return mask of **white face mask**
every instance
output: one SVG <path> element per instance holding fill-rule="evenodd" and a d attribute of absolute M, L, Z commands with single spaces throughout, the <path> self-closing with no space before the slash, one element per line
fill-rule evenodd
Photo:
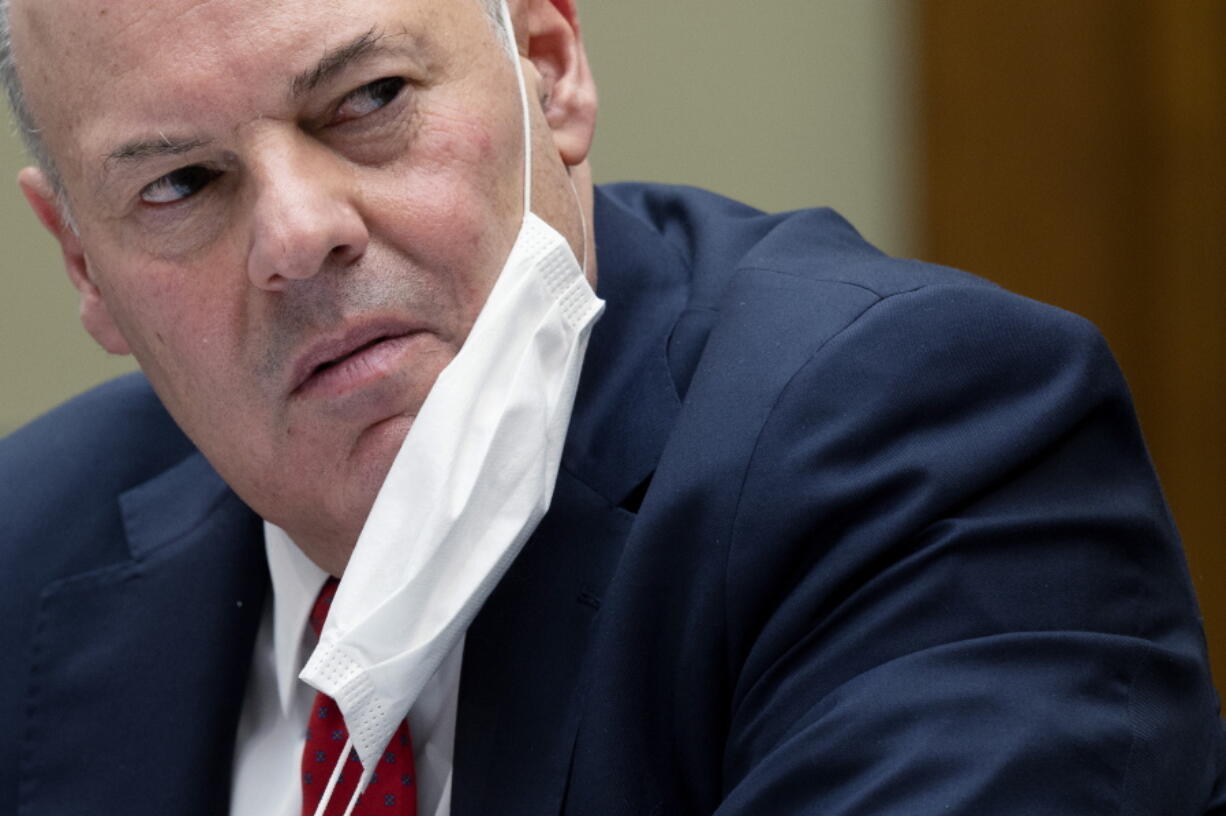
<path fill-rule="evenodd" d="M 505 1 L 501 9 L 517 73 L 524 123 L 524 219 L 505 265 L 461 350 L 439 376 L 390 468 L 348 563 L 317 646 L 300 678 L 338 703 L 365 772 L 357 791 L 363 790 L 387 744 L 427 681 L 454 647 L 547 510 L 554 487 L 582 363 L 592 325 L 603 309 L 565 238 L 531 212 L 531 136 L 527 92 Z M 322 814 L 349 749 L 347 745 L 319 807 Z"/>

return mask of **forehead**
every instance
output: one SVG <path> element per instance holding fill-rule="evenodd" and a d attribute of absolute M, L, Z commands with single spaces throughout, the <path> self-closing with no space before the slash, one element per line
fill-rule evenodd
<path fill-rule="evenodd" d="M 283 95 L 286 80 L 311 67 L 327 50 L 373 29 L 397 37 L 422 50 L 443 39 L 457 47 L 457 34 L 471 29 L 477 3 L 464 0 L 160 0 L 12 0 L 13 47 L 28 104 L 56 160 L 80 146 L 94 146 L 124 130 L 173 122 L 176 117 L 214 115 L 219 122 L 228 117 L 276 115 L 270 108 Z"/>

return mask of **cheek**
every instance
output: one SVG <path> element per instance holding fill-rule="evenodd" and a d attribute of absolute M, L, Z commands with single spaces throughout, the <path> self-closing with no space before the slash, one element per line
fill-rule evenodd
<path fill-rule="evenodd" d="M 485 293 L 518 231 L 522 190 L 522 165 L 516 151 L 517 139 L 499 139 L 490 121 L 474 118 L 470 109 L 436 107 L 422 114 L 403 163 L 371 170 L 366 189 L 371 230 L 409 256 L 423 269 L 434 270 L 448 277 L 448 283 L 465 301 Z"/>
<path fill-rule="evenodd" d="M 417 155 L 417 164 L 428 172 L 447 172 L 459 165 L 477 168 L 487 168 L 502 160 L 502 155 L 507 153 L 501 136 L 508 133 L 507 123 L 495 112 L 491 115 L 482 115 L 471 102 L 438 101 L 428 95 L 419 102 L 419 115 L 414 131 L 412 149 Z M 463 98 L 462 92 L 451 95 Z"/>
<path fill-rule="evenodd" d="M 243 316 L 235 311 L 235 298 L 222 291 L 221 281 L 209 278 L 201 269 L 212 268 L 215 262 L 193 269 L 124 265 L 124 276 L 102 289 L 109 309 L 136 358 L 162 398 L 181 422 L 188 421 L 187 413 L 207 413 L 214 395 L 227 394 L 236 399 L 243 394 L 241 373 L 234 362 Z"/>
<path fill-rule="evenodd" d="M 508 185 L 509 165 L 507 151 L 497 138 L 491 123 L 474 116 L 467 108 L 438 104 L 426 100 L 421 103 L 410 141 L 403 157 L 392 165 L 372 171 L 372 180 L 384 199 L 372 214 L 398 211 L 417 220 L 425 230 L 462 228 L 478 212 L 485 218 L 491 202 L 501 197 L 500 188 Z"/>

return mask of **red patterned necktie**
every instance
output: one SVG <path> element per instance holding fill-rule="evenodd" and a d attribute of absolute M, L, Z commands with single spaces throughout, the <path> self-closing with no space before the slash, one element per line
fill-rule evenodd
<path fill-rule="evenodd" d="M 407 721 L 402 721 L 378 764 L 367 788 L 358 801 L 352 816 L 417 816 L 416 783 L 411 744 Z M 329 696 L 317 693 L 311 710 L 302 760 L 303 816 L 313 816 L 348 739 L 348 733 L 339 708 Z M 343 816 L 363 773 L 363 769 L 355 750 L 351 750 L 326 809 L 325 816 Z M 320 634 L 338 584 L 337 578 L 328 578 L 316 601 L 309 620 L 316 634 Z"/>

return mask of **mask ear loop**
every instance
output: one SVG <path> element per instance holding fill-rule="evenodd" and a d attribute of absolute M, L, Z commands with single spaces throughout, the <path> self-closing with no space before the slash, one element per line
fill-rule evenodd
<path fill-rule="evenodd" d="M 500 10 L 510 52 L 515 69 L 520 97 L 524 148 L 523 218 L 525 221 L 531 210 L 532 176 L 532 137 L 527 90 L 522 64 L 517 49 L 514 30 L 506 0 L 501 1 Z"/>
<path fill-rule="evenodd" d="M 572 176 L 568 168 L 567 176 L 574 198 L 582 229 L 582 255 L 581 262 L 582 272 L 585 278 L 587 277 L 588 265 L 589 239 L 588 224 L 584 209 Z"/>
<path fill-rule="evenodd" d="M 526 219 L 531 210 L 532 178 L 532 138 L 530 112 L 527 90 L 522 64 L 515 43 L 514 30 L 506 0 L 500 2 L 500 12 L 508 43 L 508 50 L 514 65 L 520 98 L 524 149 L 523 219 Z M 589 244 L 588 223 L 573 179 L 568 172 L 568 177 L 581 223 L 583 240 L 581 265 L 585 278 L 587 273 Z"/>
<path fill-rule="evenodd" d="M 344 766 L 348 759 L 353 747 L 352 737 L 347 740 L 314 813 L 314 816 L 324 816 L 336 788 Z M 374 772 L 363 768 L 363 772 L 358 784 L 343 816 L 351 816 L 358 800 L 368 785 Z"/>
<path fill-rule="evenodd" d="M 334 792 L 344 765 L 352 748 L 352 738 L 346 740 L 346 742 L 322 795 L 313 816 L 323 816 Z"/>
<path fill-rule="evenodd" d="M 343 815 L 344 816 L 351 816 L 359 799 L 364 792 L 373 776 L 373 768 L 369 770 L 364 768 L 362 775 L 351 799 Z"/>

